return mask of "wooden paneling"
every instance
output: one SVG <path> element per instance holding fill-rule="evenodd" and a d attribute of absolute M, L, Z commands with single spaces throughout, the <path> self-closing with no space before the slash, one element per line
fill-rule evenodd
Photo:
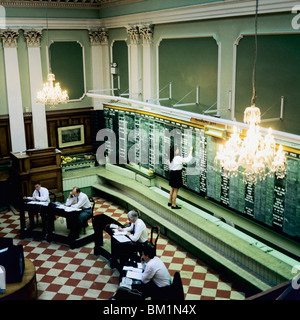
<path fill-rule="evenodd" d="M 68 110 L 59 110 L 47 111 L 46 113 L 48 140 L 49 147 L 53 147 L 58 148 L 57 128 L 63 126 L 67 126 L 80 124 L 84 124 L 85 141 L 84 145 L 65 148 L 61 149 L 62 154 L 74 154 L 92 152 L 91 120 L 91 116 L 93 108 L 80 108 L 82 109 Z M 11 145 L 11 139 L 9 121 L 9 115 L 0 115 L 0 159 L 10 159 Z M 24 113 L 24 121 L 27 149 L 31 149 L 34 148 L 34 137 L 32 121 L 32 113 Z"/>
<path fill-rule="evenodd" d="M 10 153 L 11 149 L 11 139 L 9 127 L 9 119 L 7 115 L 3 115 L 5 116 L 0 116 L 0 138 L 1 136 L 0 143 L 0 157 L 3 158 L 9 158 Z"/>
<path fill-rule="evenodd" d="M 62 179 L 61 160 L 60 153 L 56 153 L 55 147 L 50 148 L 27 150 L 26 155 L 21 155 L 18 153 L 11 153 L 12 165 L 12 176 L 16 192 L 20 196 L 17 198 L 22 198 L 22 196 L 31 195 L 34 189 L 35 182 L 40 181 L 43 186 L 57 194 L 58 200 L 62 198 Z"/>
<path fill-rule="evenodd" d="M 76 125 L 80 124 L 84 124 L 84 129 L 85 141 L 84 145 L 77 146 L 65 148 L 60 149 L 64 155 L 70 154 L 74 154 L 90 152 L 92 151 L 91 123 L 91 112 L 94 108 L 81 108 L 83 109 L 67 110 L 58 111 L 60 110 L 48 111 L 46 112 L 48 135 L 48 139 L 49 147 L 54 147 L 58 148 L 58 144 L 57 129 L 59 127 Z"/>

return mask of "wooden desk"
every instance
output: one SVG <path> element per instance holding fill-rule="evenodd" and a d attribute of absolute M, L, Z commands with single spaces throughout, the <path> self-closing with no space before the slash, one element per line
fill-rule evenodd
<path fill-rule="evenodd" d="M 4 294 L 0 294 L 0 300 L 35 300 L 37 297 L 37 286 L 35 266 L 34 266 L 33 262 L 28 259 L 25 258 L 25 267 L 22 282 L 16 283 L 7 284 L 6 287 L 6 293 Z"/>
<path fill-rule="evenodd" d="M 121 227 L 125 227 L 116 220 L 104 214 L 101 214 L 94 216 L 95 245 L 94 250 L 94 255 L 101 255 L 110 261 L 110 267 L 119 269 L 120 272 L 123 264 L 131 253 L 136 251 L 137 244 L 131 241 L 129 242 L 121 243 L 113 237 L 113 231 L 109 227 L 110 224 L 116 224 Z M 111 252 L 109 252 L 103 248 L 103 231 L 106 231 L 111 237 Z M 118 259 L 121 259 L 119 264 Z"/>
<path fill-rule="evenodd" d="M 43 223 L 46 227 L 45 234 L 46 232 L 46 238 L 48 242 L 55 241 L 67 244 L 71 247 L 71 249 L 77 248 L 94 241 L 94 233 L 81 238 L 79 238 L 80 225 L 78 215 L 79 217 L 80 211 L 75 210 L 73 211 L 66 211 L 63 209 L 58 208 L 50 203 L 48 206 L 41 206 L 24 202 L 20 208 L 20 237 L 32 237 L 33 231 L 26 227 L 25 218 L 25 211 L 35 210 L 36 212 L 36 207 L 40 207 L 43 212 L 43 218 L 47 220 Z M 66 217 L 69 221 L 70 232 L 68 236 L 63 235 L 55 233 L 55 228 L 54 224 L 56 216 Z"/>

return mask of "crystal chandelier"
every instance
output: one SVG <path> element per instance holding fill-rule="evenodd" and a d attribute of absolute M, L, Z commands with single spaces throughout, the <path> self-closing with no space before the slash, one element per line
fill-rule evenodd
<path fill-rule="evenodd" d="M 243 182 L 257 183 L 258 180 L 265 180 L 267 176 L 274 176 L 283 178 L 286 170 L 286 158 L 281 145 L 277 149 L 271 128 L 269 129 L 268 134 L 263 137 L 260 132 L 259 124 L 261 120 L 261 113 L 259 108 L 255 106 L 256 91 L 255 86 L 256 61 L 257 51 L 257 27 L 258 5 L 258 0 L 256 0 L 256 7 L 255 32 L 255 52 L 253 74 L 252 83 L 253 81 L 253 94 L 251 102 L 251 106 L 246 108 L 244 112 L 244 122 L 250 126 L 243 140 L 240 137 L 235 126 L 230 138 L 225 144 L 220 146 L 219 150 L 215 158 L 215 168 L 228 177 L 232 177 L 237 176 L 240 172 L 243 176 Z"/>
<path fill-rule="evenodd" d="M 68 94 L 66 90 L 62 91 L 59 82 L 55 83 L 55 85 L 54 86 L 55 76 L 51 71 L 51 53 L 49 47 L 49 39 L 48 18 L 48 7 L 46 7 L 46 13 L 47 35 L 47 40 L 49 52 L 49 72 L 47 78 L 48 82 L 44 83 L 43 85 L 43 89 L 37 93 L 37 102 L 46 105 L 54 106 L 59 104 L 62 103 L 67 103 L 69 98 Z"/>
<path fill-rule="evenodd" d="M 67 102 L 69 98 L 66 90 L 62 91 L 59 82 L 55 83 L 55 87 L 54 84 L 55 76 L 54 74 L 50 72 L 47 78 L 48 82 L 44 83 L 43 86 L 43 90 L 38 92 L 37 95 L 37 102 L 53 106 L 62 103 L 67 103 Z"/>

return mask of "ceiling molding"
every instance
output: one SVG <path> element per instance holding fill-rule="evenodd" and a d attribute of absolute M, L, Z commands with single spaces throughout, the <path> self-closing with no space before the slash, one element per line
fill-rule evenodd
<path fill-rule="evenodd" d="M 236 17 L 240 16 L 255 15 L 256 0 L 226 0 L 224 1 L 176 8 L 149 12 L 101 19 L 101 25 L 110 28 L 116 28 L 128 25 L 149 23 L 155 25 L 160 24 L 173 23 L 202 20 L 213 19 Z M 264 14 L 290 12 L 295 5 L 299 5 L 299 0 L 273 0 L 272 2 L 269 0 L 260 0 L 258 14 Z"/>
<path fill-rule="evenodd" d="M 254 15 L 255 13 L 255 0 L 226 0 L 226 1 L 210 3 L 157 11 L 135 14 L 99 19 L 48 18 L 49 29 L 88 29 L 104 27 L 108 29 L 113 28 L 120 28 L 132 25 L 139 25 L 152 24 L 152 25 L 202 20 L 225 18 Z M 259 7 L 259 14 L 265 14 L 291 12 L 293 7 L 300 2 L 297 0 L 274 0 L 271 2 L 268 0 L 261 0 Z M 44 18 L 6 18 L 6 26 L 10 29 L 46 28 L 46 23 Z"/>
<path fill-rule="evenodd" d="M 37 8 L 46 7 L 51 8 L 70 9 L 99 9 L 123 5 L 131 3 L 140 2 L 145 0 L 68 0 L 64 1 L 58 0 L 0 0 L 0 5 L 7 7 L 16 7 Z"/>

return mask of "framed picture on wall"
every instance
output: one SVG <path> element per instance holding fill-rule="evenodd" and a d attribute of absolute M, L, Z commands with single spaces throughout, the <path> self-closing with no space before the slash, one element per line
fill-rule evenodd
<path fill-rule="evenodd" d="M 58 147 L 61 148 L 69 147 L 74 146 L 81 145 L 85 143 L 84 130 L 84 126 L 85 125 L 82 124 L 78 125 L 74 125 L 70 126 L 60 127 L 57 128 L 58 140 Z"/>

